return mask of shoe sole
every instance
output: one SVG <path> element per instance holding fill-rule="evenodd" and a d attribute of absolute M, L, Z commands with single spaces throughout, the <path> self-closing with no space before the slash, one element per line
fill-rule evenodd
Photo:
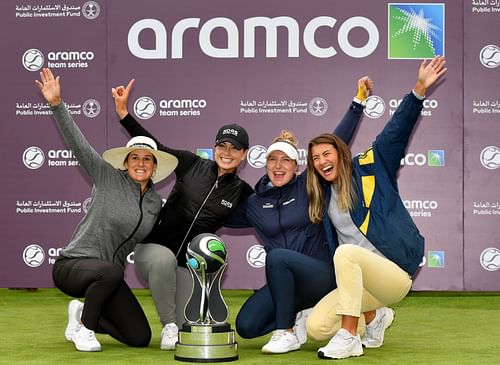
<path fill-rule="evenodd" d="M 390 323 L 384 330 L 384 340 L 385 338 L 385 331 L 391 327 L 395 319 L 396 313 L 394 309 L 389 307 L 390 311 L 392 311 L 393 315 L 392 321 Z M 366 346 L 362 341 L 362 346 L 365 348 L 379 348 L 383 346 L 384 342 L 383 340 L 382 343 L 378 346 Z"/>
<path fill-rule="evenodd" d="M 160 346 L 160 350 L 165 351 L 170 351 L 175 350 L 175 345 L 171 346 Z"/>
<path fill-rule="evenodd" d="M 101 348 L 92 348 L 88 349 L 78 348 L 79 347 L 75 345 L 76 349 L 81 352 L 100 352 L 101 350 Z"/>
<path fill-rule="evenodd" d="M 323 351 L 318 351 L 318 353 L 317 354 L 320 359 L 333 359 L 337 360 L 344 359 L 351 357 L 359 357 L 364 355 L 364 351 L 359 354 L 350 354 L 349 356 L 341 357 L 334 357 L 325 355 Z"/>
<path fill-rule="evenodd" d="M 291 352 L 300 350 L 300 347 L 299 347 L 295 349 L 291 349 L 287 351 L 279 352 L 274 352 L 265 350 L 261 350 L 262 353 L 267 355 L 278 354 L 283 354 Z"/>

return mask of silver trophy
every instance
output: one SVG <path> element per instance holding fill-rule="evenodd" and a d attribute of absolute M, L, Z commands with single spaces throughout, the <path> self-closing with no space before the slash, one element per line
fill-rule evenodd
<path fill-rule="evenodd" d="M 193 286 L 191 295 L 184 309 L 184 315 L 186 320 L 179 332 L 178 342 L 176 343 L 174 359 L 182 361 L 193 362 L 221 362 L 237 360 L 238 358 L 235 334 L 230 325 L 226 322 L 229 314 L 228 308 L 221 294 L 220 282 L 224 271 L 227 265 L 226 261 L 227 253 L 224 242 L 216 234 L 199 234 L 188 244 L 186 256 L 188 268 L 192 278 Z"/>

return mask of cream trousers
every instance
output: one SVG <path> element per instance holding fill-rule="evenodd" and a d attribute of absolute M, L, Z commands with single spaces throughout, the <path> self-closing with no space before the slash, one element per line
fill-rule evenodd
<path fill-rule="evenodd" d="M 366 249 L 352 244 L 344 244 L 337 248 L 333 258 L 336 276 L 337 288 L 325 296 L 321 301 L 317 303 L 307 320 L 307 333 L 316 340 L 322 340 L 331 339 L 340 328 L 342 315 L 360 317 L 362 313 L 374 310 L 400 301 L 406 296 L 412 286 L 412 281 L 408 274 L 393 262 Z"/>

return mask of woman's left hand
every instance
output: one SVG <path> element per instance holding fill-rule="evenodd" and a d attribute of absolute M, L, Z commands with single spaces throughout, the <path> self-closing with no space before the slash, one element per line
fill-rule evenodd
<path fill-rule="evenodd" d="M 437 81 L 447 70 L 445 67 L 445 56 L 437 56 L 428 62 L 424 59 L 421 64 L 418 71 L 418 77 L 417 82 L 415 87 L 415 91 L 420 95 L 425 96 L 427 89 Z"/>

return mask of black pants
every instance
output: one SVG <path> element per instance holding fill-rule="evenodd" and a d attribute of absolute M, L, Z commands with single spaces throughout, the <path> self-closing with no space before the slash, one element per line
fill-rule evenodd
<path fill-rule="evenodd" d="M 138 301 L 124 280 L 124 271 L 118 264 L 103 260 L 90 258 L 60 258 L 54 264 L 52 275 L 55 284 L 61 291 L 70 296 L 78 298 L 86 297 L 82 315 L 82 322 L 87 328 L 99 333 L 108 334 L 122 343 L 135 347 L 147 347 L 151 338 L 151 330 L 146 317 Z"/>

